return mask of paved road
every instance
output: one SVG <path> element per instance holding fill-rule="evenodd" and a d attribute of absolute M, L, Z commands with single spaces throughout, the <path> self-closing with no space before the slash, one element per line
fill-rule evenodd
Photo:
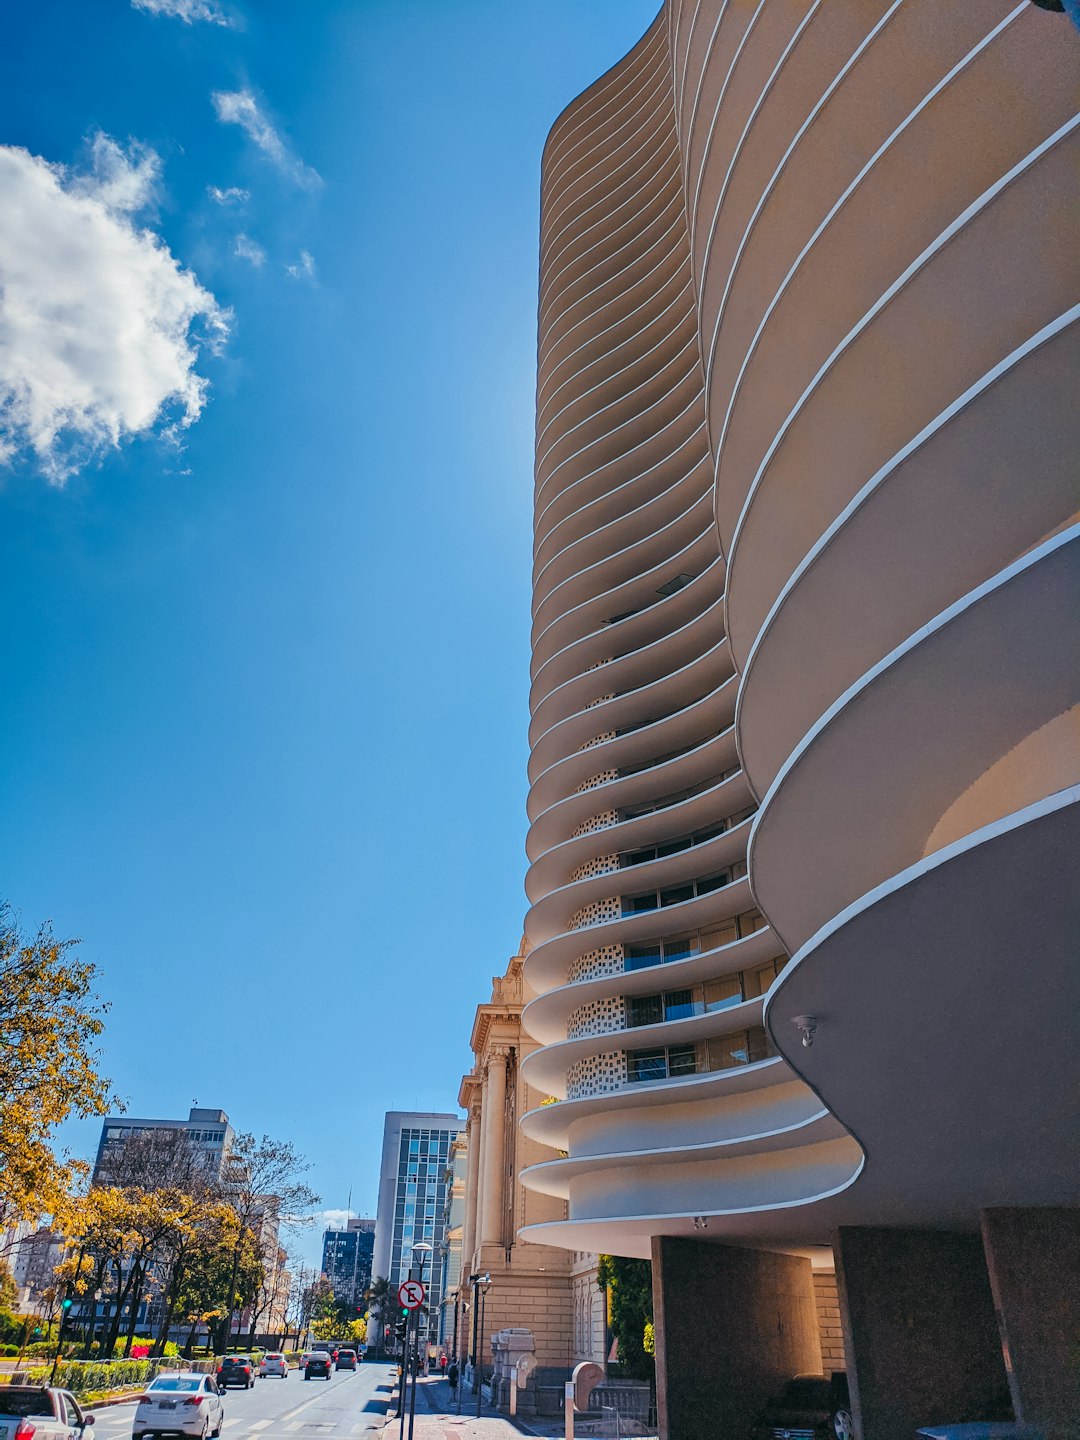
<path fill-rule="evenodd" d="M 272 1378 L 259 1379 L 251 1391 L 231 1388 L 224 1394 L 225 1418 L 222 1440 L 353 1440 L 381 1429 L 390 1393 L 392 1366 L 383 1364 L 362 1364 L 356 1372 L 336 1372 L 329 1381 L 312 1379 L 306 1383 L 298 1372 L 292 1370 L 286 1379 Z M 130 1440 L 134 1406 L 125 1404 L 97 1411 L 94 1440 Z"/>

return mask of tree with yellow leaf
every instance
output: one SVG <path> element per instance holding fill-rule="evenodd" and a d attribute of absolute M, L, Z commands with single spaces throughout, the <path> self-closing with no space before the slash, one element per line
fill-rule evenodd
<path fill-rule="evenodd" d="M 86 1167 L 55 1154 L 50 1143 L 56 1128 L 69 1118 L 107 1114 L 112 1102 L 108 1082 L 98 1072 L 100 1057 L 93 1044 L 102 1032 L 106 1006 L 94 992 L 97 967 L 75 955 L 76 940 L 56 940 L 48 923 L 31 936 L 23 935 L 8 904 L 0 905 L 0 1230 L 19 1220 L 34 1221 L 46 1213 L 63 1223 L 68 1196 Z"/>

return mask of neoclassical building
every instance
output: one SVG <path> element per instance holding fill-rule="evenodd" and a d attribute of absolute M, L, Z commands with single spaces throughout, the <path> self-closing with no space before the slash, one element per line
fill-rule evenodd
<path fill-rule="evenodd" d="M 566 1214 L 526 1223 L 521 1236 L 541 1245 L 653 1257 L 661 1430 L 665 1437 L 744 1436 L 752 1414 L 789 1375 L 846 1364 L 854 1428 L 866 1440 L 908 1440 L 921 1423 L 1011 1412 L 1063 1440 L 1080 1411 L 1066 1340 L 1080 1324 L 1080 1223 L 1076 1203 L 1080 740 L 1080 241 L 1080 37 L 1065 15 L 1015 0 L 667 0 L 642 42 L 557 118 L 542 169 L 527 939 L 524 1086 L 562 1103 L 524 1109 L 521 1135 L 558 1152 L 525 1168 L 524 1187 Z M 819 1302 L 835 1268 L 838 1304 Z"/>
<path fill-rule="evenodd" d="M 520 1116 L 541 1105 L 550 1097 L 525 1079 L 522 1062 L 538 1046 L 521 1028 L 521 1012 L 531 994 L 523 977 L 526 944 L 510 960 L 504 974 L 493 978 L 490 1002 L 478 1005 L 470 1040 L 475 1062 L 460 1084 L 459 1103 L 468 1117 L 463 1137 L 465 1182 L 457 1309 L 458 1353 L 471 1378 L 474 1332 L 486 1377 L 491 1371 L 491 1337 L 508 1326 L 530 1330 L 534 1340 L 539 1382 L 560 1388 L 569 1368 L 579 1360 L 604 1358 L 604 1297 L 596 1286 L 596 1255 L 526 1240 L 518 1234 L 524 1228 L 565 1220 L 565 1202 L 526 1190 L 520 1181 L 521 1169 L 555 1158 L 555 1150 L 520 1133 Z M 484 1338 L 474 1331 L 472 1275 L 489 1274 L 492 1280 L 484 1304 Z M 444 1331 L 453 1343 L 454 1315 L 444 1318 Z"/>

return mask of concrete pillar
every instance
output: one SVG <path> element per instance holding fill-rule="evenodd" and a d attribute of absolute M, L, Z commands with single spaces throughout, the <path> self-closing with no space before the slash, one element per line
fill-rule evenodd
<path fill-rule="evenodd" d="M 982 1246 L 977 1235 L 899 1228 L 841 1227 L 834 1246 L 853 1413 L 860 1440 L 911 1440 L 920 1426 L 954 1420 L 988 1419 L 1008 1408 L 1008 1391 Z"/>
<path fill-rule="evenodd" d="M 821 1359 L 811 1263 L 808 1259 L 760 1250 L 657 1236 L 652 1243 L 654 1323 L 660 1440 L 745 1440 L 757 1411 L 796 1373 L 820 1373 Z"/>
<path fill-rule="evenodd" d="M 1075 1349 L 1080 1332 L 1080 1208 L 995 1208 L 982 1212 L 982 1235 L 1016 1419 L 1039 1428 L 1047 1440 L 1077 1440 L 1080 1435 L 1080 1370 Z"/>
<path fill-rule="evenodd" d="M 472 1273 L 476 1240 L 477 1202 L 480 1161 L 481 1129 L 481 1109 L 479 1104 L 470 1104 L 467 1124 L 467 1152 L 466 1185 L 461 1268 L 461 1285 L 467 1284 L 468 1276 Z"/>
<path fill-rule="evenodd" d="M 504 1196 L 504 1157 L 507 1065 L 508 1053 L 506 1047 L 495 1045 L 489 1052 L 484 1108 L 485 1112 L 485 1129 L 482 1183 L 482 1216 L 480 1236 L 482 1244 L 502 1244 L 504 1240 L 503 1228 Z"/>

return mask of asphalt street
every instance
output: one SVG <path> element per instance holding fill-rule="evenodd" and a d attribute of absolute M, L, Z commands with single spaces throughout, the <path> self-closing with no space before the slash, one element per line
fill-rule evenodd
<path fill-rule="evenodd" d="M 354 1440 L 381 1428 L 387 1408 L 394 1371 L 388 1364 L 362 1364 L 355 1372 L 337 1372 L 328 1380 L 305 1381 L 295 1369 L 285 1379 L 271 1378 L 259 1379 L 252 1390 L 229 1388 L 223 1395 L 225 1410 L 223 1440 Z M 94 1428 L 95 1440 L 129 1440 L 135 1407 L 127 1403 L 97 1411 Z"/>

